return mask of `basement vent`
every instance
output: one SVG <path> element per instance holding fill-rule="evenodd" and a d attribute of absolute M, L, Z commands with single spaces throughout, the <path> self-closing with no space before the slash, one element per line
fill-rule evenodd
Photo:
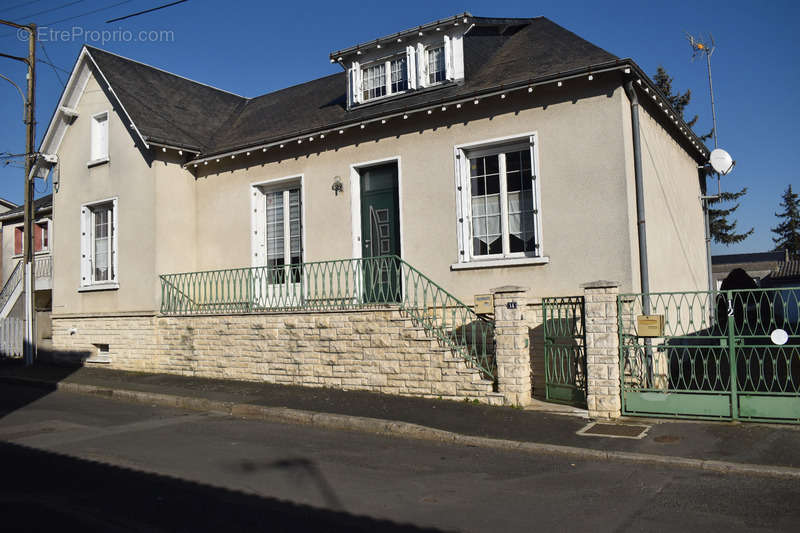
<path fill-rule="evenodd" d="M 87 363 L 111 363 L 110 348 L 109 344 L 105 343 L 94 343 L 93 345 L 98 351 L 86 360 Z"/>

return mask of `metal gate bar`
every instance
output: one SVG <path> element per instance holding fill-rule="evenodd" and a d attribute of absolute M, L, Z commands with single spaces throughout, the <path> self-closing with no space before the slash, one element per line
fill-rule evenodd
<path fill-rule="evenodd" d="M 800 423 L 800 292 L 800 288 L 634 294 L 619 294 L 618 305 L 622 402 L 622 413 L 630 415 L 751 420 L 755 421 Z M 641 315 L 643 297 L 649 297 L 653 315 L 664 315 L 664 331 L 660 337 L 650 338 L 652 358 L 648 358 L 646 339 L 638 334 L 637 317 Z M 774 344 L 770 335 L 777 330 L 783 330 L 789 338 L 785 344 Z"/>
<path fill-rule="evenodd" d="M 587 393 L 584 306 L 584 296 L 542 298 L 545 365 L 545 378 L 546 400 L 580 406 L 585 406 Z"/>

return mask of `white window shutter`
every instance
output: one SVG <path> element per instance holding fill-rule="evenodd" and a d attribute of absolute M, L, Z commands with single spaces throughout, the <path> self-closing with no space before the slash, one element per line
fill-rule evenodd
<path fill-rule="evenodd" d="M 115 198 L 112 202 L 112 215 L 111 217 L 112 229 L 111 233 L 112 237 L 112 262 L 111 262 L 113 271 L 110 280 L 116 282 L 118 281 L 118 213 L 118 200 Z"/>
<path fill-rule="evenodd" d="M 463 45 L 463 35 L 458 34 L 452 37 L 451 43 L 452 55 L 452 63 L 453 79 L 464 79 L 464 68 Z"/>
<path fill-rule="evenodd" d="M 452 46 L 450 36 L 444 35 L 444 45 L 445 67 L 445 76 L 448 81 L 454 79 L 453 65 L 452 56 Z"/>
<path fill-rule="evenodd" d="M 425 47 L 421 44 L 417 44 L 417 87 L 427 87 L 428 83 L 427 68 L 428 61 Z"/>
<path fill-rule="evenodd" d="M 351 105 L 361 103 L 361 76 L 360 63 L 353 61 L 349 70 L 350 92 L 350 99 Z"/>
<path fill-rule="evenodd" d="M 81 256 L 80 265 L 81 265 L 80 272 L 81 277 L 80 286 L 86 286 L 90 284 L 92 279 L 91 250 L 91 212 L 89 208 L 85 206 L 81 208 L 80 229 L 81 233 L 80 240 L 80 252 Z"/>
<path fill-rule="evenodd" d="M 258 187 L 251 187 L 251 238 L 252 266 L 257 267 L 266 265 L 266 206 L 264 194 Z"/>
<path fill-rule="evenodd" d="M 407 59 L 408 79 L 408 83 L 409 89 L 417 89 L 417 78 L 416 55 L 415 46 L 407 46 L 406 51 Z"/>

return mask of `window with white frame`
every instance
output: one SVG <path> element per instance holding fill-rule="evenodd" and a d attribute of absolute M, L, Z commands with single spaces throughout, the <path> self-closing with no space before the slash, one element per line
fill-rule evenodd
<path fill-rule="evenodd" d="M 522 141 L 505 142 L 499 145 L 458 149 L 460 206 L 461 261 L 529 257 L 540 256 L 539 243 L 540 228 L 534 154 L 534 139 L 532 135 Z"/>
<path fill-rule="evenodd" d="M 117 203 L 116 199 L 81 206 L 81 286 L 112 284 L 117 284 Z"/>
<path fill-rule="evenodd" d="M 91 139 L 90 162 L 98 162 L 108 159 L 108 112 L 103 112 L 92 116 L 91 131 Z"/>
<path fill-rule="evenodd" d="M 445 46 L 437 46 L 435 47 L 431 47 L 426 50 L 427 58 L 428 84 L 431 85 L 445 81 L 446 77 Z"/>
<path fill-rule="evenodd" d="M 300 184 L 295 181 L 291 183 L 274 186 L 254 186 L 254 192 L 254 245 L 255 265 L 268 267 L 269 284 L 296 283 L 300 281 L 302 257 L 302 204 Z"/>
<path fill-rule="evenodd" d="M 383 61 L 366 65 L 362 70 L 362 102 L 385 96 L 401 93 L 407 91 L 409 87 L 408 61 L 405 55 Z"/>

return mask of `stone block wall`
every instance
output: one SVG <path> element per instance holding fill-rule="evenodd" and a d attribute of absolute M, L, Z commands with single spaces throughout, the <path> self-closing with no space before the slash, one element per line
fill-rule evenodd
<path fill-rule="evenodd" d="M 618 418 L 621 414 L 620 370 L 617 309 L 618 282 L 598 281 L 583 285 L 585 301 L 586 344 L 588 391 L 587 402 L 590 418 Z"/>
<path fill-rule="evenodd" d="M 107 366 L 116 369 L 344 389 L 377 391 L 385 393 L 457 400 L 469 399 L 494 404 L 503 404 L 502 395 L 493 392 L 493 385 L 460 357 L 453 354 L 397 310 L 382 310 L 187 317 L 53 317 L 53 341 L 56 348 L 76 352 L 89 350 L 98 353 L 97 345 L 108 344 Z"/>

